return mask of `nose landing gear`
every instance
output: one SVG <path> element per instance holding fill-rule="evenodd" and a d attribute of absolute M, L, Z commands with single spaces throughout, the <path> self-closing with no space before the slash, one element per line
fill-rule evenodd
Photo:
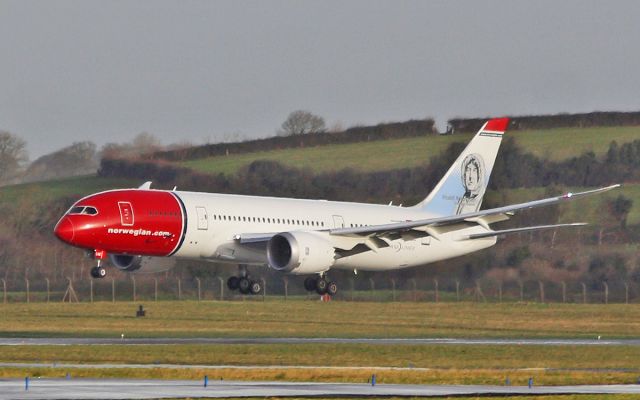
<path fill-rule="evenodd" d="M 321 295 L 330 294 L 328 295 L 333 296 L 337 293 L 338 289 L 337 283 L 329 280 L 328 277 L 324 276 L 310 277 L 306 278 L 304 282 L 304 286 L 307 291 L 315 291 Z"/>
<path fill-rule="evenodd" d="M 97 266 L 93 267 L 90 271 L 92 277 L 95 278 L 103 278 L 106 276 L 106 272 L 105 268 L 101 266 L 101 261 L 106 258 L 107 255 L 105 250 L 98 250 L 96 249 L 93 254 L 93 258 L 97 260 Z"/>
<path fill-rule="evenodd" d="M 231 290 L 238 290 L 241 294 L 245 294 L 256 295 L 261 293 L 262 289 L 262 285 L 257 281 L 252 280 L 249 276 L 247 271 L 246 266 L 239 266 L 239 276 L 231 276 L 227 281 L 227 287 Z"/>

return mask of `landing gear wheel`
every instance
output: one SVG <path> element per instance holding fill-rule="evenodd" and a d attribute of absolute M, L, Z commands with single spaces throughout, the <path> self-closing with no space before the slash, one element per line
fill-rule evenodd
<path fill-rule="evenodd" d="M 239 288 L 240 293 L 245 294 L 249 294 L 251 290 L 251 282 L 248 278 L 243 277 L 239 279 L 238 290 Z"/>
<path fill-rule="evenodd" d="M 328 282 L 323 278 L 319 278 L 316 282 L 316 292 L 321 295 L 323 295 L 327 293 Z"/>
<path fill-rule="evenodd" d="M 98 267 L 93 267 L 90 272 L 92 277 L 95 278 L 104 278 L 106 275 L 106 270 L 102 267 L 96 266 Z"/>
<path fill-rule="evenodd" d="M 331 296 L 335 296 L 338 290 L 338 287 L 336 282 L 329 282 L 326 293 L 330 295 Z"/>
<path fill-rule="evenodd" d="M 256 295 L 260 293 L 262 289 L 262 288 L 259 282 L 253 281 L 252 281 L 250 285 L 249 290 L 252 295 Z"/>
<path fill-rule="evenodd" d="M 304 280 L 304 286 L 307 291 L 311 292 L 316 290 L 316 283 L 317 279 L 313 277 L 309 277 Z"/>
<path fill-rule="evenodd" d="M 227 283 L 227 287 L 231 290 L 236 290 L 239 288 L 239 284 L 240 278 L 239 278 L 235 276 L 232 276 L 228 278 Z"/>

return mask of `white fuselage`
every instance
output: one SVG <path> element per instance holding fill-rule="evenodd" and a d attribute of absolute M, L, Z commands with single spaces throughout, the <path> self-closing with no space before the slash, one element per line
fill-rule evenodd
<path fill-rule="evenodd" d="M 268 265 L 264 246 L 249 246 L 236 241 L 237 235 L 305 231 L 327 231 L 331 229 L 378 225 L 431 218 L 435 216 L 413 207 L 406 208 L 395 206 L 328 201 L 187 192 L 174 192 L 182 201 L 186 210 L 186 234 L 182 245 L 175 255 L 180 258 L 200 259 L 238 264 Z M 373 251 L 369 251 L 338 259 L 333 268 L 382 271 L 417 266 L 474 252 L 495 245 L 495 237 L 471 240 L 459 240 L 462 236 L 487 231 L 477 224 L 461 224 L 455 227 L 449 226 L 435 238 L 428 236 L 411 240 L 404 239 L 388 240 L 389 246 Z"/>

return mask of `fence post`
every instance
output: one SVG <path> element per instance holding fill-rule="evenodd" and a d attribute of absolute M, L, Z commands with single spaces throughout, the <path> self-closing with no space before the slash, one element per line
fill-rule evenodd
<path fill-rule="evenodd" d="M 217 277 L 219 281 L 220 285 L 220 301 L 223 301 L 224 295 L 224 279 L 221 277 Z"/>
<path fill-rule="evenodd" d="M 582 289 L 583 304 L 586 304 L 587 302 L 587 296 L 586 285 L 583 283 L 581 283 Z"/>
<path fill-rule="evenodd" d="M 136 293 L 136 283 L 135 278 L 132 274 L 131 276 L 132 286 L 132 294 L 133 302 L 136 302 L 137 298 Z"/>
<path fill-rule="evenodd" d="M 502 301 L 502 297 L 503 297 L 502 293 L 502 289 L 503 283 L 502 281 L 498 281 L 498 293 L 499 303 L 503 302 Z"/>
<path fill-rule="evenodd" d="M 354 299 L 354 285 L 355 287 L 354 280 L 352 279 L 350 279 L 350 294 L 351 300 L 353 303 Z"/>
<path fill-rule="evenodd" d="M 523 302 L 524 300 L 524 285 L 522 281 L 518 281 L 520 290 L 520 302 Z"/>
<path fill-rule="evenodd" d="M 392 299 L 394 303 L 396 300 L 396 283 L 395 279 L 392 278 L 391 280 L 392 286 Z"/>
<path fill-rule="evenodd" d="M 439 301 L 439 290 L 438 279 L 434 279 L 434 283 L 435 297 L 435 302 L 438 303 Z"/>
<path fill-rule="evenodd" d="M 460 292 L 459 294 L 460 282 L 457 280 L 455 281 L 456 285 L 456 301 L 460 302 Z"/>
<path fill-rule="evenodd" d="M 116 297 L 116 291 L 115 280 L 116 279 L 112 278 L 112 303 L 115 303 Z"/>
<path fill-rule="evenodd" d="M 262 296 L 263 302 L 266 301 L 266 294 L 267 290 L 266 281 L 264 278 L 261 278 L 262 288 Z"/>
<path fill-rule="evenodd" d="M 284 297 L 285 301 L 287 300 L 288 296 L 288 278 L 286 277 L 283 278 L 284 290 Z"/>
<path fill-rule="evenodd" d="M 543 303 L 545 303 L 545 299 L 544 284 L 542 281 L 538 281 L 539 287 L 540 302 Z"/>
<path fill-rule="evenodd" d="M 46 284 L 47 295 L 46 300 L 47 298 L 46 302 L 49 303 L 50 299 L 50 282 L 48 278 L 45 278 Z"/>
<path fill-rule="evenodd" d="M 369 278 L 370 285 L 370 289 L 372 292 L 375 291 L 375 284 L 373 278 Z"/>
<path fill-rule="evenodd" d="M 562 287 L 562 302 L 565 303 L 566 303 L 566 284 L 563 280 L 561 283 Z"/>
<path fill-rule="evenodd" d="M 158 300 L 158 282 L 157 278 L 154 278 L 154 301 L 157 302 Z"/>
<path fill-rule="evenodd" d="M 201 282 L 199 278 L 196 278 L 197 285 L 198 297 L 198 302 L 202 301 L 201 300 Z"/>
<path fill-rule="evenodd" d="M 480 281 L 478 280 L 476 280 L 476 301 L 479 302 L 481 298 L 484 302 L 486 302 L 486 298 L 483 293 L 481 288 Z"/>
<path fill-rule="evenodd" d="M 3 289 L 3 303 L 6 304 L 7 302 L 7 290 L 6 283 L 5 279 L 2 279 Z"/>
<path fill-rule="evenodd" d="M 30 293 L 29 280 L 27 279 L 25 279 L 26 289 L 26 303 L 28 304 L 30 301 Z"/>
<path fill-rule="evenodd" d="M 94 299 L 94 295 L 93 284 L 94 280 L 92 279 L 90 279 L 90 303 L 93 303 Z"/>
<path fill-rule="evenodd" d="M 181 279 L 177 279 L 178 295 L 178 300 L 181 300 L 182 298 L 181 281 Z"/>
<path fill-rule="evenodd" d="M 604 300 L 605 304 L 608 304 L 609 290 L 608 284 L 607 282 L 603 282 L 604 290 Z"/>
<path fill-rule="evenodd" d="M 625 304 L 628 304 L 629 302 L 629 288 L 628 283 L 625 282 L 624 284 L 625 288 Z"/>
<path fill-rule="evenodd" d="M 416 302 L 417 302 L 417 284 L 415 279 L 413 277 L 411 280 L 413 288 L 413 301 Z"/>

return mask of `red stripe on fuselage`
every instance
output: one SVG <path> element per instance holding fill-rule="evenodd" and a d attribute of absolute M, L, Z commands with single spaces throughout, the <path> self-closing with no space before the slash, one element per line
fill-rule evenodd
<path fill-rule="evenodd" d="M 68 219 L 72 224 L 74 231 L 69 243 L 78 247 L 90 249 L 103 249 L 109 253 L 156 256 L 168 256 L 177 248 L 181 240 L 186 217 L 177 198 L 167 191 L 145 190 L 116 190 L 95 194 L 82 199 L 75 206 L 94 206 L 99 212 L 95 215 L 67 215 L 63 217 Z"/>

